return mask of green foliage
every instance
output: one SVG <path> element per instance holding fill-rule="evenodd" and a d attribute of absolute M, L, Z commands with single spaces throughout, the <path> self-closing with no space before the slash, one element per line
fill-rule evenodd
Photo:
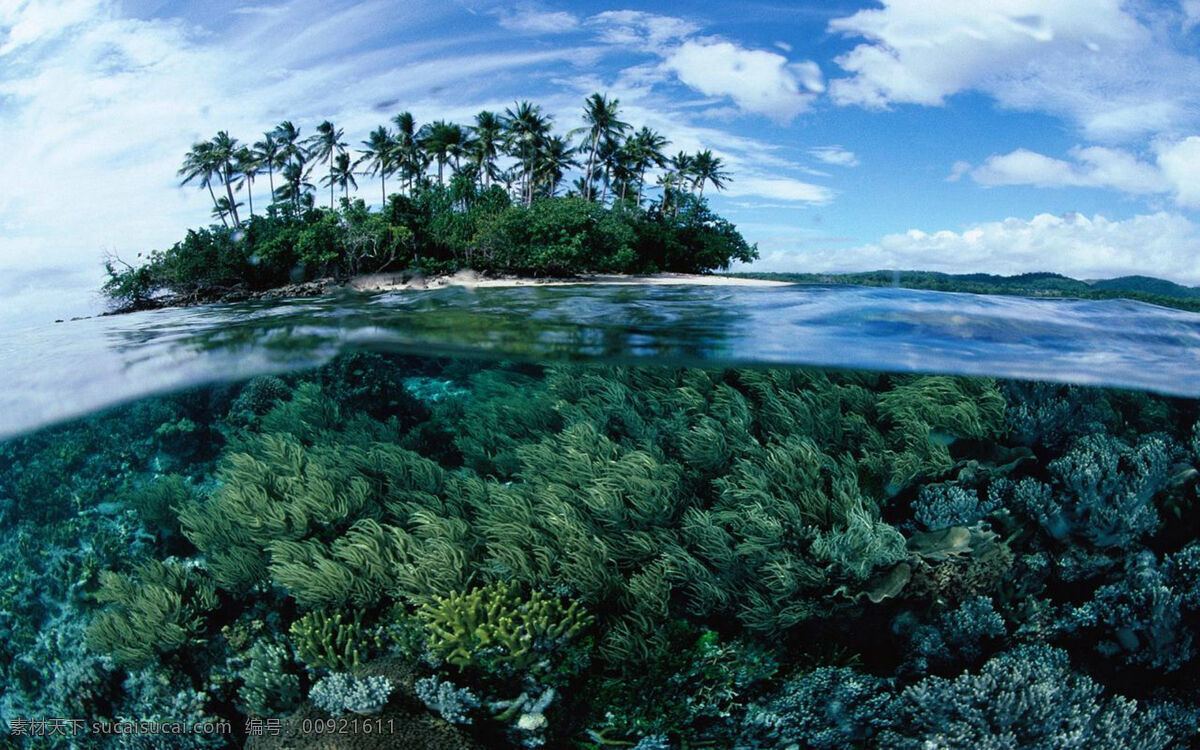
<path fill-rule="evenodd" d="M 101 293 L 109 300 L 122 308 L 131 309 L 139 309 L 147 304 L 157 290 L 159 285 L 151 266 L 145 264 L 135 267 L 115 258 L 105 259 L 104 266 L 107 278 L 101 288 Z"/>
<path fill-rule="evenodd" d="M 180 649 L 194 642 L 204 630 L 204 615 L 217 606 L 216 590 L 206 576 L 176 563 L 164 563 L 152 560 L 141 565 L 128 575 L 105 571 L 100 576 L 101 587 L 95 598 L 107 606 L 93 618 L 86 635 L 88 647 L 94 651 L 110 654 L 119 664 L 133 670 L 147 666 L 161 655 Z"/>
<path fill-rule="evenodd" d="M 435 655 L 460 668 L 474 668 L 488 674 L 506 677 L 522 673 L 544 678 L 558 666 L 551 663 L 554 657 L 561 658 L 571 642 L 576 641 L 595 621 L 576 600 L 565 606 L 561 600 L 536 590 L 525 596 L 518 585 L 510 583 L 494 583 L 464 592 L 455 592 L 425 603 L 416 614 L 429 632 L 428 646 Z"/>
<path fill-rule="evenodd" d="M 563 276 L 581 272 L 625 272 L 631 270 L 636 257 L 632 248 L 634 233 L 622 213 L 608 211 L 600 204 L 580 199 L 568 198 L 536 201 L 530 206 L 513 206 L 492 217 L 481 227 L 477 240 L 478 250 L 477 263 L 487 269 L 539 276 Z"/>
<path fill-rule="evenodd" d="M 332 670 L 345 670 L 358 666 L 383 648 L 384 639 L 377 630 L 363 625 L 363 612 L 355 608 L 352 615 L 346 615 L 344 611 L 312 611 L 301 617 L 290 626 L 289 633 L 298 659 L 309 667 Z"/>
<path fill-rule="evenodd" d="M 384 211 L 371 212 L 361 200 L 342 201 L 340 208 L 278 211 L 252 216 L 237 228 L 218 225 L 189 231 L 184 239 L 168 249 L 150 252 L 144 264 L 135 267 L 113 259 L 106 263 L 108 278 L 102 291 L 124 310 L 150 305 L 155 294 L 165 289 L 176 303 L 213 301 L 231 293 L 241 294 L 324 277 L 342 278 L 355 274 L 407 269 L 446 274 L 463 268 L 539 276 L 567 276 L 584 273 L 705 272 L 758 257 L 732 224 L 714 214 L 701 199 L 685 195 L 681 209 L 644 211 L 634 205 L 606 208 L 603 204 L 574 197 L 546 197 L 527 205 L 513 205 L 504 190 L 494 185 L 482 191 L 458 182 L 451 186 L 425 185 L 406 195 L 393 195 Z"/>

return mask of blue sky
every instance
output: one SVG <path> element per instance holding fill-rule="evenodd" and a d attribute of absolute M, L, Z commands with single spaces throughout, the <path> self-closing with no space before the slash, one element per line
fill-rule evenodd
<path fill-rule="evenodd" d="M 51 269 L 66 289 L 96 285 L 103 251 L 129 258 L 179 239 L 185 227 L 208 222 L 208 196 L 176 184 L 175 171 L 191 143 L 222 129 L 251 142 L 285 118 L 309 133 L 320 120 L 332 119 L 355 145 L 400 110 L 411 110 L 420 121 L 445 118 L 466 122 L 480 109 L 502 110 L 521 98 L 540 103 L 563 132 L 578 125 L 583 98 L 598 91 L 620 99 L 626 120 L 663 132 L 676 150 L 713 149 L 729 164 L 735 180 L 711 202 L 761 248 L 760 270 L 845 271 L 900 268 L 1007 273 L 1048 270 L 1089 278 L 1140 272 L 1200 285 L 1200 0 L 886 0 L 882 2 L 490 2 L 485 0 L 216 2 L 132 0 L 12 0 L 0 6 L 0 180 L 0 293 L 9 307 L 37 292 Z M 373 182 L 362 179 L 362 197 L 374 199 Z"/>

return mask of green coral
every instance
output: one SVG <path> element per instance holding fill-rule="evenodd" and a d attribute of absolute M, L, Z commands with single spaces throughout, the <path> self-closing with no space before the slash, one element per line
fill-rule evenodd
<path fill-rule="evenodd" d="M 179 529 L 178 514 L 179 510 L 195 500 L 195 493 L 182 476 L 177 474 L 169 474 L 154 478 L 149 482 L 128 492 L 123 498 L 126 505 L 136 511 L 146 528 L 161 536 L 167 536 L 177 533 Z"/>
<path fill-rule="evenodd" d="M 361 610 L 353 610 L 353 614 L 348 616 L 342 611 L 331 612 L 315 611 L 306 614 L 292 624 L 289 631 L 297 658 L 309 667 L 333 670 L 346 670 L 361 664 L 384 647 L 384 638 L 378 631 L 363 624 L 363 614 Z"/>
<path fill-rule="evenodd" d="M 536 676 L 543 676 L 551 669 L 547 656 L 548 652 L 562 648 L 580 636 L 595 621 L 576 600 L 565 606 L 560 599 L 535 590 L 526 596 L 516 584 L 499 582 L 438 598 L 420 608 L 416 614 L 429 633 L 428 646 L 433 653 L 459 668 L 476 667 L 488 673 L 506 675 L 527 673 Z"/>
<path fill-rule="evenodd" d="M 130 576 L 107 571 L 100 573 L 101 588 L 96 595 L 97 601 L 109 605 L 94 617 L 86 632 L 87 646 L 94 651 L 110 654 L 118 663 L 130 669 L 145 667 L 162 655 L 182 648 L 196 641 L 205 628 L 204 615 L 218 606 L 215 587 L 206 577 L 177 563 L 165 563 L 152 560 L 140 565 Z"/>
<path fill-rule="evenodd" d="M 421 542 L 409 540 L 400 519 L 420 527 L 422 509 L 446 514 L 446 504 L 439 495 L 446 481 L 444 471 L 432 462 L 381 437 L 358 420 L 343 421 L 339 409 L 314 386 L 301 386 L 293 400 L 277 405 L 262 420 L 277 431 L 243 436 L 237 451 L 227 454 L 218 465 L 219 484 L 209 498 L 185 504 L 179 514 L 184 533 L 203 553 L 215 580 L 224 588 L 241 593 L 266 580 L 283 587 L 305 606 L 369 605 L 379 601 L 392 587 L 396 568 L 424 562 Z M 296 402 L 303 402 L 303 413 L 296 412 Z"/>
<path fill-rule="evenodd" d="M 239 702 L 247 713 L 254 716 L 277 717 L 291 713 L 301 701 L 301 681 L 287 644 L 271 638 L 264 638 L 254 642 L 243 654 L 230 660 L 230 665 L 236 667 L 236 674 L 243 681 L 237 692 Z"/>

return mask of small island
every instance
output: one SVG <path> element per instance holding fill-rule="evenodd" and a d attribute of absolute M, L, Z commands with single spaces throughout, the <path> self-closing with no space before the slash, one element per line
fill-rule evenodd
<path fill-rule="evenodd" d="M 190 231 L 169 249 L 152 251 L 139 266 L 112 256 L 104 261 L 108 278 L 102 290 L 118 312 L 252 297 L 314 294 L 354 278 L 379 279 L 383 273 L 389 283 L 356 285 L 365 289 L 460 273 L 540 279 L 577 277 L 587 274 L 701 274 L 758 258 L 758 254 L 730 222 L 711 212 L 704 196 L 706 187 L 721 191 L 731 179 L 721 158 L 706 150 L 667 156 L 668 140 L 648 127 L 635 128 L 622 120 L 618 101 L 597 93 L 586 99 L 583 117 L 586 128 L 555 134 L 553 118 L 532 102 L 519 102 L 501 114 L 483 110 L 469 126 L 439 120 L 419 126 L 407 111 L 376 128 L 352 152 L 341 129 L 324 120 L 308 138 L 290 121 L 283 122 L 252 144 L 244 144 L 224 130 L 190 148 L 179 171 L 180 182 L 209 192 L 215 224 Z M 350 196 L 360 178 L 378 180 L 380 207 Z M 264 211 L 254 212 L 255 186 L 270 196 Z"/>

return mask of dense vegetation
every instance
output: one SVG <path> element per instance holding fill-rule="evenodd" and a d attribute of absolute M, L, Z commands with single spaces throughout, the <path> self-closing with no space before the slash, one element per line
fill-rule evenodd
<path fill-rule="evenodd" d="M 1039 272 L 1007 276 L 980 273 L 966 274 L 952 274 L 924 271 L 884 271 L 836 274 L 806 273 L 738 273 L 733 276 L 812 284 L 842 284 L 868 286 L 897 286 L 905 288 L 967 293 L 1091 299 L 1131 299 L 1167 307 L 1200 312 L 1200 288 L 1183 286 L 1167 280 L 1142 276 L 1131 276 L 1093 281 L 1081 281 L 1055 273 Z"/>
<path fill-rule="evenodd" d="M 510 365 L 355 354 L 314 373 L 257 379 L 138 404 L 0 446 L 0 517 L 9 529 L 0 558 L 13 583 L 0 588 L 0 709 L 6 715 L 207 719 L 279 718 L 280 736 L 247 736 L 247 747 L 318 747 L 329 738 L 301 731 L 302 721 L 366 715 L 387 721 L 387 736 L 345 739 L 371 747 L 788 748 L 1188 747 L 1198 739 L 1200 675 L 1199 415 L 1195 402 L 1067 386 L 887 373 Z"/>
<path fill-rule="evenodd" d="M 260 290 L 312 279 L 391 270 L 445 272 L 463 269 L 552 277 L 588 272 L 650 273 L 659 271 L 704 272 L 758 256 L 731 224 L 708 210 L 704 197 L 705 186 L 722 189 L 730 178 L 721 159 L 708 150 L 666 156 L 667 140 L 647 127 L 636 131 L 621 119 L 617 101 L 595 94 L 586 101 L 581 142 L 553 133 L 553 120 L 525 101 L 501 114 L 481 111 L 469 127 L 437 120 L 418 128 L 408 112 L 371 132 L 353 159 L 340 130 L 327 120 L 307 139 L 287 120 L 249 147 L 224 132 L 191 148 L 179 173 L 185 184 L 196 183 L 210 194 L 218 224 L 193 231 L 169 249 L 152 252 L 139 267 L 110 257 L 105 293 L 122 306 L 143 306 L 164 289 L 181 301 L 215 299 L 235 289 Z M 363 200 L 349 198 L 359 175 L 379 178 L 380 208 L 371 211 Z M 253 186 L 265 173 L 271 199 L 264 213 L 254 214 Z M 329 188 L 329 206 L 317 208 L 313 174 L 323 164 L 320 184 Z M 399 192 L 388 193 L 388 178 L 399 178 Z M 571 169 L 582 173 L 568 185 Z M 236 199 L 244 189 L 248 207 Z"/>

